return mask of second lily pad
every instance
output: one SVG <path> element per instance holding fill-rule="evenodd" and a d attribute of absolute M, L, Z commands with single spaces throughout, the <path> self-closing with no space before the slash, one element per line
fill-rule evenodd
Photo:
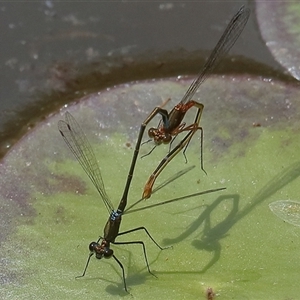
<path fill-rule="evenodd" d="M 279 200 L 269 204 L 269 207 L 272 212 L 277 216 L 284 221 L 289 223 L 295 226 L 300 226 L 300 201 L 286 200 Z"/>

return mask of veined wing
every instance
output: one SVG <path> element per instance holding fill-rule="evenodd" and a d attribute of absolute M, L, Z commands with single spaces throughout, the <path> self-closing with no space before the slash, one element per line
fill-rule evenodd
<path fill-rule="evenodd" d="M 96 159 L 95 155 L 89 142 L 86 136 L 73 116 L 69 112 L 65 112 L 65 121 L 61 120 L 58 123 L 58 128 L 67 145 L 74 155 L 98 191 L 109 213 L 113 210 L 112 204 L 107 195 L 105 190 L 104 185 L 99 166 Z"/>
<path fill-rule="evenodd" d="M 239 11 L 235 14 L 228 25 L 223 34 L 204 65 L 200 72 L 192 83 L 183 97 L 180 103 L 186 103 L 191 100 L 198 88 L 202 84 L 215 68 L 232 47 L 242 32 L 248 20 L 250 14 L 250 10 L 242 6 Z"/>

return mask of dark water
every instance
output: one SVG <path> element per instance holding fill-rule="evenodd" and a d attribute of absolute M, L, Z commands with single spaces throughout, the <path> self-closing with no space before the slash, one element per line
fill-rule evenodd
<path fill-rule="evenodd" d="M 141 79 L 193 73 L 199 70 L 199 60 L 203 59 L 214 46 L 234 13 L 247 1 L 223 2 L 149 2 L 145 1 L 133 2 L 55 2 L 51 1 L 29 2 L 0 3 L 0 15 L 1 25 L 0 72 L 1 76 L 0 97 L 1 116 L 0 121 L 0 137 L 1 153 L 5 153 L 7 147 L 15 141 L 38 120 L 84 93 L 123 82 Z M 235 67 L 239 66 L 239 72 L 255 69 L 259 75 L 264 72 L 259 65 L 255 68 L 252 63 L 247 63 L 248 59 L 264 64 L 266 69 L 278 67 L 261 39 L 256 25 L 255 8 L 250 6 L 252 13 L 249 21 L 243 33 L 229 54 L 246 58 L 244 64 L 236 64 Z M 229 61 L 222 66 L 224 71 L 235 65 Z"/>

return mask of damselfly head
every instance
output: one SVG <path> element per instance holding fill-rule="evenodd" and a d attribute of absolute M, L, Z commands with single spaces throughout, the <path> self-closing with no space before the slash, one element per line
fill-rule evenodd
<path fill-rule="evenodd" d="M 96 248 L 100 246 L 99 243 L 93 242 L 91 244 L 90 242 L 89 248 L 90 252 L 96 253 L 94 252 L 96 252 Z"/>
<path fill-rule="evenodd" d="M 160 128 L 159 129 L 155 128 L 150 128 L 148 131 L 148 136 L 154 141 L 155 145 L 168 144 L 171 142 L 172 138 L 173 137 L 169 134 L 165 133 L 165 131 Z"/>
<path fill-rule="evenodd" d="M 90 252 L 95 254 L 96 258 L 98 259 L 102 259 L 103 257 L 107 259 L 112 257 L 113 255 L 113 251 L 114 250 L 110 249 L 110 243 L 103 239 L 101 243 L 101 244 L 94 242 L 90 243 L 89 248 Z"/>

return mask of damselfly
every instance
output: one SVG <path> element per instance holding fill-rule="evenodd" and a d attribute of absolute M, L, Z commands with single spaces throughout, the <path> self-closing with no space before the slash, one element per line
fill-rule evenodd
<path fill-rule="evenodd" d="M 150 152 L 151 153 L 155 147 L 161 144 L 167 144 L 172 143 L 177 136 L 183 132 L 187 132 L 183 139 L 169 152 L 150 176 L 145 185 L 143 194 L 143 198 L 148 199 L 151 195 L 153 186 L 157 177 L 172 159 L 183 149 L 183 154 L 187 162 L 185 153 L 190 142 L 195 133 L 200 129 L 201 137 L 201 145 L 200 143 L 201 153 L 200 157 L 201 163 L 201 169 L 206 173 L 203 166 L 203 129 L 199 125 L 204 105 L 192 99 L 199 87 L 208 77 L 232 47 L 242 32 L 248 20 L 250 14 L 250 10 L 242 6 L 236 14 L 232 18 L 217 44 L 213 50 L 196 78 L 192 83 L 179 103 L 169 112 L 161 106 L 154 109 L 145 120 L 141 126 L 138 140 L 141 141 L 146 127 L 153 118 L 159 114 L 162 118 L 157 128 L 150 128 L 148 131 L 149 138 L 154 140 L 155 146 Z M 189 125 L 183 122 L 186 112 L 193 107 L 197 108 L 196 116 L 193 123 Z"/>

